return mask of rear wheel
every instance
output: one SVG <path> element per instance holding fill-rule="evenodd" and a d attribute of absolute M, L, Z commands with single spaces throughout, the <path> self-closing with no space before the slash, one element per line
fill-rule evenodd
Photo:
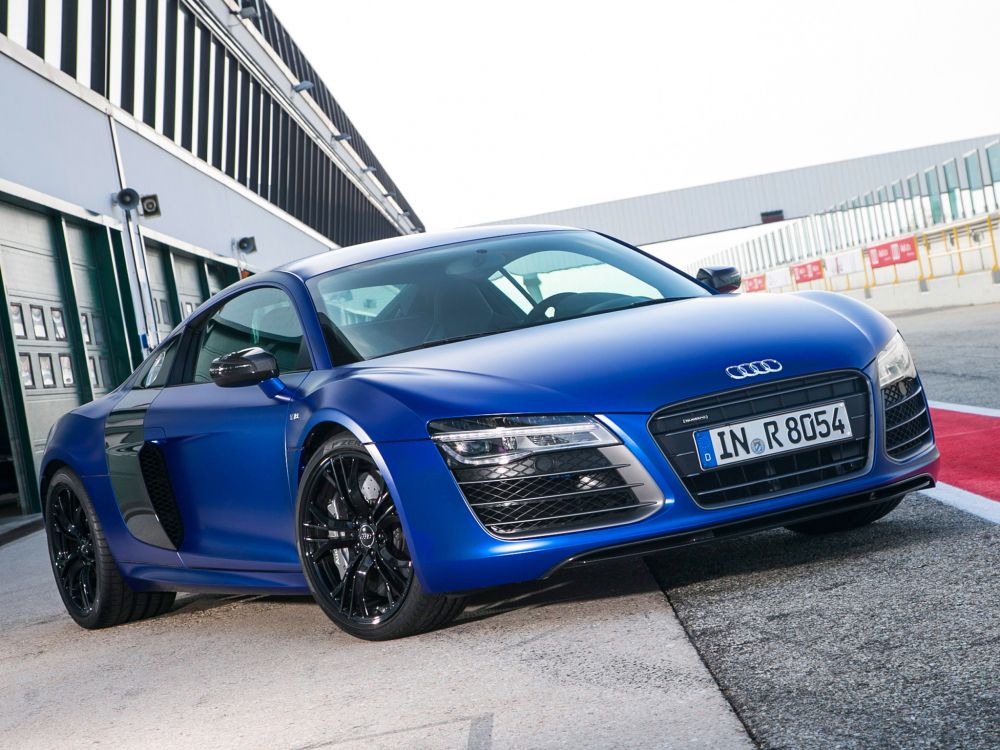
<path fill-rule="evenodd" d="M 819 535 L 856 529 L 874 522 L 885 516 L 897 507 L 905 496 L 902 495 L 884 502 L 832 515 L 805 521 L 787 526 L 788 530 L 807 535 Z"/>
<path fill-rule="evenodd" d="M 297 502 L 296 523 L 299 554 L 308 583 L 318 604 L 336 625 L 352 635 L 369 640 L 385 640 L 411 635 L 438 627 L 453 619 L 462 610 L 462 599 L 424 592 L 415 574 L 406 539 L 394 501 L 375 462 L 359 441 L 346 435 L 330 439 L 317 450 L 304 470 Z"/>
<path fill-rule="evenodd" d="M 108 547 L 101 525 L 89 497 L 79 479 L 69 469 L 60 469 L 53 477 L 46 492 L 44 514 L 50 559 L 59 592 L 69 614 L 83 628 L 96 629 L 152 617 L 169 611 L 177 594 L 173 592 L 135 592 L 121 575 Z"/>

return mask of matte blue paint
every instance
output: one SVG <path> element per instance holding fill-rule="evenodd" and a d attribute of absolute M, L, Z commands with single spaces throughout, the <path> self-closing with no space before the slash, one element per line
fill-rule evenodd
<path fill-rule="evenodd" d="M 185 527 L 185 539 L 177 553 L 143 544 L 129 534 L 112 493 L 104 451 L 104 419 L 133 383 L 64 416 L 55 426 L 42 461 L 43 477 L 58 464 L 68 464 L 83 480 L 123 573 L 137 589 L 296 593 L 308 591 L 297 558 L 292 520 L 305 439 L 316 427 L 336 422 L 368 445 L 397 502 L 419 578 L 430 591 L 457 591 L 538 578 L 569 557 L 604 546 L 647 539 L 879 487 L 921 473 L 937 474 L 937 449 L 900 464 L 887 458 L 878 439 L 871 470 L 864 476 L 821 488 L 738 506 L 704 510 L 694 504 L 646 429 L 651 413 L 665 404 L 737 386 L 724 372 L 729 365 L 771 357 L 783 363 L 781 374 L 756 378 L 758 382 L 847 367 L 863 371 L 871 383 L 873 403 L 878 404 L 873 359 L 896 331 L 885 317 L 849 296 L 820 292 L 779 295 L 719 295 L 592 316 L 333 367 L 305 281 L 331 269 L 442 244 L 553 228 L 507 226 L 465 229 L 438 235 L 414 235 L 335 251 L 244 280 L 221 292 L 186 319 L 178 332 L 219 301 L 256 285 L 283 287 L 296 304 L 312 355 L 313 372 L 285 374 L 258 387 L 220 388 L 211 383 L 163 388 L 147 413 L 146 435 L 164 448 Z M 495 539 L 476 521 L 426 429 L 430 420 L 490 413 L 581 413 L 597 415 L 637 457 L 666 496 L 664 506 L 647 520 L 621 526 L 516 541 Z M 874 409 L 875 436 L 882 436 L 881 409 Z"/>

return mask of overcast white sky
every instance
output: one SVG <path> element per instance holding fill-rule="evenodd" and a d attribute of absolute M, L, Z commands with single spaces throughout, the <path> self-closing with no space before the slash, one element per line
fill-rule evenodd
<path fill-rule="evenodd" d="M 311 0 L 270 0 L 271 5 L 431 231 L 928 144 L 1000 131 L 996 80 L 1000 74 L 1000 4 L 997 0 L 930 2 L 883 0 L 823 2 L 698 1 L 676 2 L 507 0 L 501 3 L 387 0 L 348 3 Z"/>

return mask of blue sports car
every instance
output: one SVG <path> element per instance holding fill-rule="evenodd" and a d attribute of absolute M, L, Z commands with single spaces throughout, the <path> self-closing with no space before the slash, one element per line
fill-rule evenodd
<path fill-rule="evenodd" d="M 170 609 L 177 591 L 301 594 L 309 592 L 335 624 L 357 637 L 386 640 L 438 627 L 457 614 L 470 590 L 547 577 L 557 570 L 781 526 L 810 535 L 868 525 L 892 510 L 910 492 L 934 485 L 939 461 L 926 400 L 908 348 L 888 319 L 851 297 L 827 292 L 738 295 L 739 273 L 733 268 L 703 268 L 695 279 L 622 242 L 594 232 L 543 226 L 504 226 L 393 238 L 318 255 L 238 282 L 205 303 L 177 328 L 117 390 L 62 417 L 50 435 L 42 466 L 41 490 L 52 567 L 65 606 L 80 626 L 98 628 L 152 616 Z"/>

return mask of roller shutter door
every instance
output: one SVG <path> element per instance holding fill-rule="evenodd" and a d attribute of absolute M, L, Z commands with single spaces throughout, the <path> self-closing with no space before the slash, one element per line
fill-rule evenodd
<path fill-rule="evenodd" d="M 193 312 L 206 298 L 203 290 L 199 265 L 200 261 L 190 257 L 174 254 L 173 259 L 177 293 L 181 311 L 181 317 L 185 318 Z"/>
<path fill-rule="evenodd" d="M 61 415 L 81 404 L 84 398 L 78 363 L 82 361 L 81 353 L 72 351 L 72 326 L 58 254 L 61 242 L 57 234 L 58 223 L 48 216 L 0 202 L 0 267 L 9 310 L 15 360 L 17 365 L 16 381 L 8 384 L 11 397 L 22 399 L 26 425 L 11 424 L 12 404 L 4 404 L 13 441 L 24 440 L 33 461 L 35 477 L 50 427 Z M 22 484 L 33 479 L 22 470 Z"/>
<path fill-rule="evenodd" d="M 172 291 L 167 263 L 169 262 L 169 250 L 146 240 L 146 264 L 150 291 L 153 302 L 153 316 L 161 339 L 172 331 L 179 321 L 177 315 L 176 300 Z"/>

